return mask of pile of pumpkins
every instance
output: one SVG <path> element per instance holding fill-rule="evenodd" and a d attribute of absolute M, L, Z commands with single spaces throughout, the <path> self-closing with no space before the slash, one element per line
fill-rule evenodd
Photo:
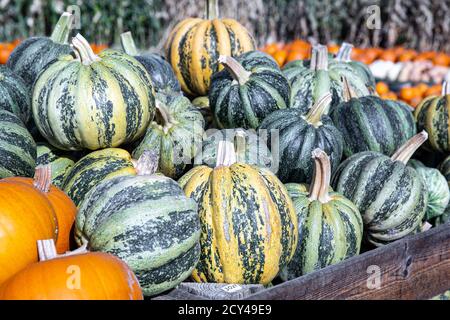
<path fill-rule="evenodd" d="M 276 277 L 289 280 L 359 254 L 361 248 L 380 246 L 421 231 L 424 222 L 436 225 L 446 222 L 449 198 L 450 158 L 441 163 L 441 172 L 410 159 L 416 150 L 434 159 L 450 152 L 448 113 L 450 104 L 449 85 L 443 85 L 443 96 L 429 97 L 414 111 L 404 103 L 382 99 L 374 93 L 375 82 L 366 65 L 348 60 L 351 45 L 334 57 L 321 45 L 313 46 L 310 60 L 294 60 L 281 70 L 273 58 L 255 49 L 253 37 L 234 19 L 219 19 L 217 1 L 207 0 L 207 19 L 188 18 L 179 23 L 169 36 L 165 50 L 167 60 L 155 54 L 139 54 L 129 31 L 121 36 L 123 51 L 107 49 L 96 55 L 80 33 L 69 39 L 72 15 L 64 12 L 50 38 L 30 38 L 19 44 L 0 73 L 0 299 L 140 299 L 170 290 L 183 281 L 269 285 Z"/>

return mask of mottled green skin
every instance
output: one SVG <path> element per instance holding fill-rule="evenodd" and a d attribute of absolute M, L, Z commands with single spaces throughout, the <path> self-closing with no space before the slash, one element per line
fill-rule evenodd
<path fill-rule="evenodd" d="M 45 165 L 50 164 L 51 168 L 52 175 L 51 179 L 53 184 L 59 188 L 63 188 L 63 182 L 68 172 L 73 166 L 75 163 L 71 158 L 64 155 L 58 150 L 51 146 L 45 143 L 37 143 L 37 154 L 36 165 Z"/>
<path fill-rule="evenodd" d="M 236 128 L 241 127 L 245 129 L 251 128 L 256 129 L 264 118 L 272 112 L 279 109 L 284 109 L 289 107 L 289 96 L 290 90 L 288 82 L 273 58 L 264 53 L 256 51 L 250 51 L 239 56 L 236 60 L 251 74 L 247 82 L 242 85 L 235 81 L 226 69 L 213 75 L 209 93 L 210 107 L 213 113 L 216 123 L 219 128 Z"/>
<path fill-rule="evenodd" d="M 13 113 L 21 119 L 23 123 L 27 124 L 31 115 L 31 101 L 29 91 L 24 81 L 7 67 L 0 64 L 0 110 L 5 110 Z"/>
<path fill-rule="evenodd" d="M 180 95 L 168 95 L 159 93 L 157 98 L 164 109 L 169 113 L 173 123 L 166 131 L 164 123 L 158 111 L 155 120 L 151 122 L 143 139 L 133 152 L 133 158 L 138 159 L 145 150 L 152 150 L 157 151 L 159 155 L 159 171 L 169 177 L 177 179 L 186 171 L 186 167 L 191 163 L 200 146 L 204 130 L 204 120 L 202 115 L 191 103 L 188 98 Z"/>
<path fill-rule="evenodd" d="M 291 183 L 286 185 L 287 190 L 293 202 L 297 214 L 299 226 L 298 225 L 299 241 L 294 256 L 290 263 L 281 271 L 280 276 L 284 281 L 290 280 L 339 262 L 353 256 L 359 254 L 363 232 L 363 223 L 359 211 L 351 201 L 339 194 L 333 192 L 329 194 L 331 200 L 325 203 L 315 200 L 309 199 L 309 195 L 304 185 Z"/>
<path fill-rule="evenodd" d="M 267 168 L 275 173 L 278 169 L 278 164 L 274 161 L 270 151 L 265 142 L 270 141 L 267 137 L 259 136 L 255 130 L 245 130 L 241 128 L 237 129 L 232 129 L 212 130 L 208 131 L 208 136 L 203 140 L 203 144 L 201 152 L 199 151 L 195 158 L 194 163 L 195 165 L 199 165 L 203 164 L 213 168 L 216 166 L 217 150 L 219 142 L 225 140 L 234 143 L 235 141 L 235 136 L 237 132 L 245 132 L 245 147 L 242 154 L 238 152 L 237 157 L 239 162 L 241 162 Z"/>
<path fill-rule="evenodd" d="M 423 165 L 420 161 L 416 160 L 409 160 L 408 165 L 414 168 L 419 174 L 422 178 L 427 190 L 428 194 L 428 204 L 424 219 L 428 221 L 443 214 L 449 202 L 450 198 L 450 191 L 447 182 L 446 178 L 440 173 L 438 169 L 433 168 L 429 168 Z"/>
<path fill-rule="evenodd" d="M 439 169 L 440 171 L 444 176 L 448 182 L 450 188 L 450 156 L 447 156 L 439 166 Z"/>
<path fill-rule="evenodd" d="M 20 119 L 12 113 L 4 110 L 0 110 L 0 178 L 15 176 L 32 177 L 34 174 L 36 163 L 36 146 L 35 142 Z"/>
<path fill-rule="evenodd" d="M 191 273 L 198 261 L 200 252 L 199 240 L 200 232 L 200 227 L 196 203 L 185 196 L 183 191 L 177 183 L 169 178 L 159 175 L 144 175 L 142 176 L 127 176 L 117 177 L 101 183 L 90 192 L 79 209 L 75 224 L 75 234 L 77 242 L 81 245 L 83 239 L 88 241 L 90 250 L 107 252 L 116 255 L 130 267 L 137 276 L 144 294 L 150 296 L 173 288 L 187 278 Z"/>
<path fill-rule="evenodd" d="M 199 110 L 203 117 L 205 122 L 205 129 L 216 128 L 217 126 L 214 121 L 214 118 L 209 104 L 209 100 L 208 96 L 202 96 L 196 98 L 191 101 L 194 106 L 195 107 Z"/>
<path fill-rule="evenodd" d="M 436 296 L 430 299 L 431 300 L 450 300 L 450 290 L 447 291 L 442 294 Z"/>
<path fill-rule="evenodd" d="M 400 103 L 390 100 L 383 100 L 375 96 L 368 96 L 359 98 L 352 98 L 347 102 L 343 102 L 331 109 L 331 116 L 336 126 L 342 134 L 344 138 L 344 155 L 348 157 L 356 153 L 363 151 L 375 151 L 390 156 L 402 145 L 410 138 L 416 134 L 416 128 L 413 115 L 410 109 L 406 104 Z"/>
<path fill-rule="evenodd" d="M 368 67 L 364 63 L 356 61 L 339 61 L 336 59 L 331 59 L 329 62 L 330 73 L 332 73 L 334 78 L 338 80 L 342 77 L 346 78 L 353 89 L 357 92 L 358 96 L 365 95 L 369 94 L 367 87 L 375 88 L 376 82 L 374 77 Z"/>
<path fill-rule="evenodd" d="M 343 149 L 343 139 L 341 134 L 334 125 L 331 120 L 327 115 L 323 115 L 320 122 L 317 127 L 305 120 L 300 109 L 296 108 L 276 111 L 269 115 L 261 124 L 260 129 L 268 129 L 270 134 L 272 130 L 278 130 L 279 138 L 279 168 L 277 175 L 282 182 L 310 183 L 314 172 L 314 161 L 311 156 L 312 150 L 319 148 L 325 152 L 330 158 L 332 172 L 334 172 L 341 161 Z M 275 152 L 273 149 L 272 154 L 275 158 Z"/>
<path fill-rule="evenodd" d="M 11 54 L 8 60 L 7 65 L 13 72 L 24 80 L 30 93 L 32 90 L 33 84 L 39 74 L 44 68 L 48 64 L 62 55 L 68 54 L 72 51 L 69 45 L 57 43 L 46 37 L 35 37 L 24 40 L 19 46 L 17 46 Z"/>
<path fill-rule="evenodd" d="M 366 238 L 371 243 L 377 246 L 396 240 L 413 233 L 421 222 L 427 209 L 428 197 L 426 188 L 419 174 L 412 168 L 398 161 L 393 161 L 388 157 L 376 152 L 366 151 L 354 155 L 342 162 L 333 178 L 332 185 L 334 189 L 352 201 L 359 209 L 363 218 Z"/>

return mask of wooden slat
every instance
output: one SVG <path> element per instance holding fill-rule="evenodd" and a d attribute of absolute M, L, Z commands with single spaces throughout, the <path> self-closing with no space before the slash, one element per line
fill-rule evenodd
<path fill-rule="evenodd" d="M 255 294 L 247 298 L 248 299 L 337 299 L 427 299 L 450 289 L 450 223 L 410 237 L 409 237 L 349 259 L 343 262 L 281 284 Z M 369 277 L 373 277 L 373 273 L 368 273 L 369 266 L 378 266 L 381 273 L 380 287 L 376 289 L 369 289 L 367 285 Z"/>

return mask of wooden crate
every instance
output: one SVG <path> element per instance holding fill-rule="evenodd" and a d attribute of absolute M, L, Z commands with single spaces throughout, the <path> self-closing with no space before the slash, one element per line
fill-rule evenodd
<path fill-rule="evenodd" d="M 295 300 L 318 299 L 427 299 L 444 292 L 450 288 L 450 224 L 446 224 L 422 233 L 408 237 L 385 246 L 369 251 L 340 263 L 266 289 L 256 287 L 251 290 L 245 289 L 247 293 L 243 300 Z M 165 295 L 155 298 L 160 300 L 173 299 L 207 299 L 186 289 L 186 283 L 181 288 L 177 288 Z M 211 297 L 215 298 L 216 294 L 212 293 Z M 375 274 L 379 271 L 379 277 Z M 219 295 L 222 299 L 224 295 Z"/>

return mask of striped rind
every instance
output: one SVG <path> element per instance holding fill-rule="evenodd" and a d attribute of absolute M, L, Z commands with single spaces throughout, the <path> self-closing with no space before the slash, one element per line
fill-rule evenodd
<path fill-rule="evenodd" d="M 196 203 L 184 195 L 183 191 L 175 181 L 161 175 L 145 176 L 130 176 L 117 177 L 103 182 L 95 187 L 87 196 L 80 208 L 75 224 L 75 236 L 80 245 L 84 238 L 88 241 L 90 250 L 107 252 L 117 256 L 127 263 L 136 275 L 145 295 L 154 295 L 173 288 L 189 276 L 197 263 L 200 252 L 199 242 L 200 229 Z"/>
<path fill-rule="evenodd" d="M 97 185 L 106 180 L 109 180 L 117 176 L 131 175 L 135 175 L 136 172 L 132 163 L 130 154 L 124 150 L 116 148 L 109 148 L 90 153 L 75 163 L 75 164 L 66 174 L 63 184 L 64 190 L 77 206 L 79 206 L 85 197 L 87 193 Z"/>
<path fill-rule="evenodd" d="M 331 192 L 329 195 L 331 199 L 325 203 L 321 203 L 316 200 L 310 200 L 308 193 L 307 186 L 293 183 L 285 185 L 293 202 L 297 214 L 299 226 L 298 225 L 299 241 L 294 256 L 290 263 L 280 272 L 280 277 L 286 281 L 320 269 L 339 262 L 355 255 L 359 254 L 363 232 L 363 224 L 361 216 L 356 206 L 348 199 L 337 193 Z"/>
<path fill-rule="evenodd" d="M 8 68 L 6 66 L 0 65 L 0 110 L 5 110 L 13 113 L 21 119 L 24 124 L 27 124 L 31 115 L 31 102 L 30 93 L 28 88 L 23 80 Z"/>
<path fill-rule="evenodd" d="M 0 178 L 15 176 L 33 177 L 36 164 L 36 144 L 32 137 L 29 133 L 20 119 L 14 114 L 4 110 L 0 110 Z"/>
<path fill-rule="evenodd" d="M 124 143 L 131 142 L 142 136 L 149 122 L 153 119 L 155 111 L 155 94 L 149 74 L 135 58 L 114 50 L 104 50 L 99 56 L 100 60 L 85 66 L 72 56 L 63 56 L 53 63 L 49 64 L 42 72 L 36 81 L 33 92 L 32 103 L 33 114 L 37 126 L 40 132 L 51 144 L 60 149 L 67 150 L 96 149 L 119 146 Z"/>
<path fill-rule="evenodd" d="M 213 169 L 206 166 L 193 167 L 179 182 L 186 194 L 198 203 L 201 227 L 200 243 L 201 247 L 200 261 L 193 273 L 193 279 L 200 282 L 240 283 L 251 284 L 260 283 L 267 284 L 277 275 L 280 269 L 290 261 L 297 244 L 297 218 L 293 205 L 285 188 L 279 180 L 269 170 L 245 164 L 237 163 L 229 167 L 223 166 Z"/>
<path fill-rule="evenodd" d="M 394 241 L 413 233 L 424 217 L 428 200 L 427 190 L 419 174 L 412 168 L 378 153 L 369 151 L 356 154 L 342 162 L 334 176 L 332 185 L 337 192 L 341 193 L 355 204 L 361 212 L 363 218 L 367 240 L 374 245 L 379 245 Z"/>
<path fill-rule="evenodd" d="M 166 56 L 171 65 L 181 85 L 182 91 L 189 95 L 194 96 L 206 95 L 208 92 L 212 75 L 223 68 L 217 61 L 220 55 L 224 55 L 236 57 L 245 52 L 250 51 L 255 49 L 255 43 L 252 37 L 246 29 L 235 20 L 231 19 L 222 19 L 206 20 L 195 18 L 190 18 L 182 21 L 175 27 L 169 36 L 165 46 Z"/>
<path fill-rule="evenodd" d="M 50 164 L 52 176 L 51 177 L 52 184 L 58 187 L 58 188 L 62 188 L 66 175 L 75 163 L 71 158 L 64 155 L 60 153 L 60 151 L 49 145 L 45 143 L 37 143 L 37 154 L 36 165 L 46 165 Z"/>

